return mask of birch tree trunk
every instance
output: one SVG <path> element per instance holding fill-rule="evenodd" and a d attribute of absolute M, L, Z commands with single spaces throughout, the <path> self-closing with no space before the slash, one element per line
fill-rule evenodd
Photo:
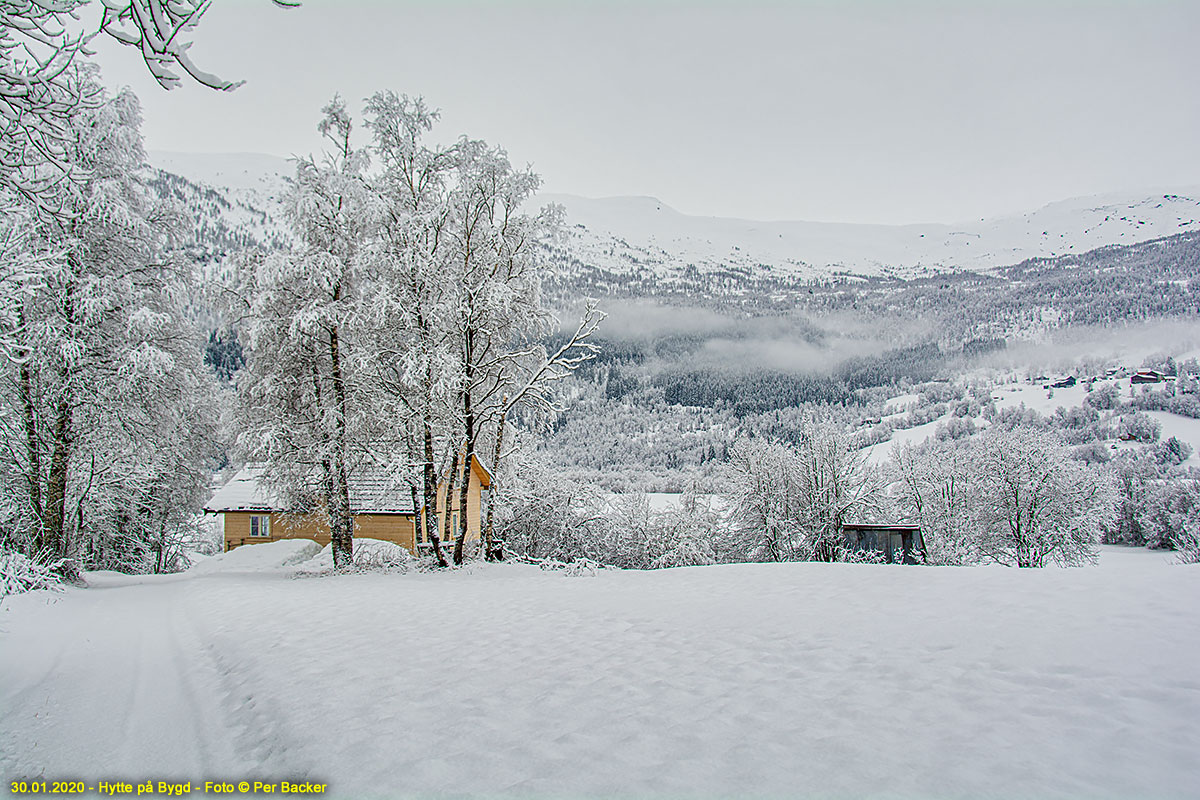
<path fill-rule="evenodd" d="M 428 538 L 431 543 L 439 567 L 447 567 L 448 563 L 441 549 L 440 540 L 437 530 L 436 508 L 437 494 L 437 479 L 434 461 L 434 451 L 433 434 L 429 411 L 427 411 L 423 426 L 424 430 L 424 494 L 425 500 L 424 523 Z"/>
<path fill-rule="evenodd" d="M 464 364 L 465 386 L 462 396 L 465 443 L 459 490 L 459 525 L 454 552 L 454 564 L 461 565 L 464 559 L 464 548 L 469 526 L 467 507 L 469 495 L 472 461 L 475 451 L 475 423 L 471 395 L 472 383 L 474 379 L 474 329 L 467 327 L 464 338 Z M 449 493 L 446 500 L 449 504 Z"/>
<path fill-rule="evenodd" d="M 329 340 L 332 386 L 334 397 L 334 420 L 332 465 L 333 481 L 329 509 L 332 550 L 336 569 L 353 564 L 353 520 L 350 507 L 346 461 L 347 431 L 346 392 L 341 360 L 338 325 L 334 324 L 330 329 Z M 340 297 L 340 286 L 334 293 L 335 303 Z"/>
<path fill-rule="evenodd" d="M 496 506 L 498 475 L 498 466 L 501 458 L 505 427 L 508 398 L 506 395 L 502 401 L 498 422 L 497 431 L 491 464 L 493 468 L 486 522 L 482 537 L 485 559 L 489 561 L 503 560 L 503 551 L 495 547 L 493 542 L 494 530 L 494 511 Z"/>

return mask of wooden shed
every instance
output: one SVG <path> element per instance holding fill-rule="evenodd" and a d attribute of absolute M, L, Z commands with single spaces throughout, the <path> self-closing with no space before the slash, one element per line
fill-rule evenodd
<path fill-rule="evenodd" d="M 851 547 L 865 551 L 876 551 L 882 553 L 887 563 L 897 563 L 912 564 L 924 563 L 924 544 L 920 527 L 915 525 L 850 523 L 842 526 L 843 533 Z"/>

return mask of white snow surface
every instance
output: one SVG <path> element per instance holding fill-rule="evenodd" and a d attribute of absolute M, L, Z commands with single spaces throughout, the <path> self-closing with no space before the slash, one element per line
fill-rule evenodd
<path fill-rule="evenodd" d="M 865 448 L 866 460 L 869 464 L 878 465 L 891 461 L 894 449 L 909 444 L 916 446 L 921 444 L 935 435 L 939 426 L 945 424 L 952 414 L 948 413 L 927 423 L 894 431 L 890 439 L 875 444 Z"/>
<path fill-rule="evenodd" d="M 200 574 L 218 572 L 256 571 L 276 569 L 305 562 L 317 556 L 323 550 L 318 543 L 309 539 L 285 539 L 272 542 L 256 543 L 236 548 L 231 551 L 208 557 L 196 563 L 188 570 L 188 574 Z"/>
<path fill-rule="evenodd" d="M 1073 255 L 1111 244 L 1127 245 L 1200 228 L 1200 186 L 1177 191 L 1114 194 L 1064 200 L 1025 214 L 950 224 L 928 224 L 899 226 L 791 221 L 770 222 L 684 215 L 654 197 L 615 197 L 594 199 L 548 193 L 537 200 L 561 204 L 566 208 L 570 251 L 581 260 L 619 272 L 636 265 L 664 274 L 691 264 L 701 272 L 733 269 L 758 274 L 764 264 L 776 273 L 818 278 L 841 272 L 862 275 L 918 276 L 946 270 L 986 270 L 1034 258 Z"/>
<path fill-rule="evenodd" d="M 291 780 L 327 781 L 332 797 L 487 796 L 566 797 L 901 797 L 1193 798 L 1200 783 L 1200 645 L 1198 568 L 1170 565 L 1165 554 L 1105 547 L 1098 567 L 1075 569 L 942 568 L 800 563 L 734 565 L 568 577 L 526 565 L 483 565 L 447 572 L 294 578 L 296 568 L 227 569 L 162 576 L 90 575 L 92 588 L 19 596 L 0 609 L 0 770 L 5 778 Z M 242 557 L 287 562 L 295 551 L 273 544 L 247 547 Z"/>
<path fill-rule="evenodd" d="M 181 176 L 193 182 L 214 188 L 231 189 L 250 193 L 265 198 L 280 200 L 289 180 L 295 173 L 295 163 L 281 157 L 257 153 L 188 153 L 154 150 L 147 153 L 148 160 L 156 167 Z"/>
<path fill-rule="evenodd" d="M 1069 410 L 1083 405 L 1088 393 L 1086 384 L 1081 382 L 1071 387 L 1056 388 L 1051 391 L 1043 387 L 1059 378 L 1051 377 L 1046 382 L 1009 384 L 1001 384 L 993 388 L 992 393 L 997 409 L 1015 408 L 1022 405 L 1044 416 L 1052 416 L 1060 407 Z M 1160 442 L 1174 436 L 1192 447 L 1193 453 L 1181 466 L 1200 468 L 1200 420 L 1164 411 L 1143 412 L 1157 421 L 1162 425 Z M 896 430 L 890 439 L 866 448 L 866 458 L 869 463 L 877 465 L 890 461 L 894 446 L 908 444 L 919 445 L 935 435 L 939 426 L 947 423 L 952 414 L 948 413 L 931 422 L 905 429 Z M 1127 399 L 1130 387 L 1129 378 L 1095 380 L 1094 389 L 1099 389 L 1108 385 L 1116 386 L 1122 400 Z M 980 431 L 990 423 L 981 416 L 973 420 Z M 888 401 L 887 410 L 895 407 L 899 401 L 916 396 L 905 396 Z M 1118 448 L 1141 447 L 1141 445 L 1117 441 Z"/>
<path fill-rule="evenodd" d="M 540 194 L 530 207 L 559 202 L 567 209 L 567 247 L 573 256 L 589 264 L 621 273 L 644 267 L 666 278 L 692 266 L 702 273 L 731 270 L 760 276 L 767 273 L 821 279 L 839 273 L 909 277 L 950 270 L 987 270 L 1032 258 L 1079 254 L 1105 245 L 1131 244 L 1200 228 L 1200 186 L 1067 199 L 1024 214 L 954 223 L 898 226 L 798 221 L 760 221 L 684 215 L 654 197 L 612 197 L 595 199 L 563 194 Z M 240 207 L 229 212 L 232 222 L 250 226 L 260 235 L 281 228 L 283 192 L 295 170 L 293 162 L 276 156 L 252 153 L 207 154 L 152 151 L 147 154 L 152 165 L 223 193 Z M 267 220 L 257 220 L 250 208 L 266 213 Z"/>

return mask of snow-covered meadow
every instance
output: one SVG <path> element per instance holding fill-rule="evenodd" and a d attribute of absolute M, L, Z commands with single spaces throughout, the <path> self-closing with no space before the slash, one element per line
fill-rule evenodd
<path fill-rule="evenodd" d="M 244 548 L 176 576 L 90 574 L 90 589 L 9 597 L 0 609 L 0 770 L 7 778 L 304 779 L 326 782 L 333 797 L 462 796 L 1191 797 L 1200 785 L 1200 631 L 1193 622 L 1200 595 L 1195 567 L 1172 566 L 1170 554 L 1104 547 L 1099 566 L 1075 569 L 937 568 L 815 563 L 747 564 L 650 571 L 607 570 L 572 576 L 520 564 L 478 565 L 456 571 L 294 577 L 312 551 L 287 542 Z"/>

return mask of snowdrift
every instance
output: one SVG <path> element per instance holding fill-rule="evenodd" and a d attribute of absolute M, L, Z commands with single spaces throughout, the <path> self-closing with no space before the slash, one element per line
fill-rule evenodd
<path fill-rule="evenodd" d="M 359 537 L 355 537 L 353 545 L 353 559 L 355 567 L 361 569 L 405 569 L 416 560 L 404 547 L 389 541 Z M 327 545 L 316 554 L 299 565 L 298 572 L 303 574 L 328 572 L 334 569 L 332 545 Z"/>
<path fill-rule="evenodd" d="M 207 558 L 192 566 L 187 572 L 191 574 L 203 574 L 219 572 L 258 571 L 277 569 L 281 567 L 296 565 L 309 560 L 321 552 L 321 546 L 313 540 L 301 539 L 288 539 L 269 542 L 244 545 L 231 551 Z"/>

